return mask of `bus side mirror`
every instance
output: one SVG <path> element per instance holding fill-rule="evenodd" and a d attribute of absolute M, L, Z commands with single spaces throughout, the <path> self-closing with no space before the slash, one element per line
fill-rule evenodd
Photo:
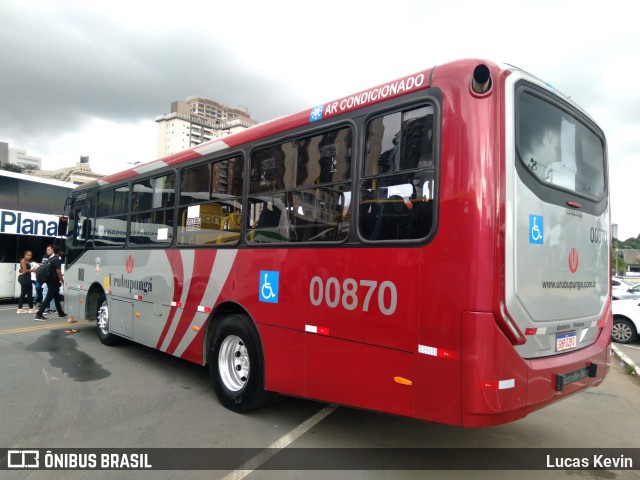
<path fill-rule="evenodd" d="M 58 221 L 58 236 L 66 236 L 67 234 L 68 221 L 68 217 L 60 217 Z"/>

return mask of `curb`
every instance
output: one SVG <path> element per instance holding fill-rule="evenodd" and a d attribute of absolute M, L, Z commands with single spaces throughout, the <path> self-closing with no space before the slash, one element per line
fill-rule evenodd
<path fill-rule="evenodd" d="M 612 343 L 611 348 L 614 353 L 620 360 L 620 366 L 626 369 L 632 369 L 634 373 L 630 373 L 630 376 L 636 377 L 638 380 L 640 373 L 640 368 L 625 354 L 621 351 Z"/>

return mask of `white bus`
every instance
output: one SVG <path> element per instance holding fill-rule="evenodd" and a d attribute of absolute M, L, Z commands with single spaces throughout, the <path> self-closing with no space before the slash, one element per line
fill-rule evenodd
<path fill-rule="evenodd" d="M 0 298 L 17 298 L 21 290 L 17 280 L 20 260 L 25 250 L 32 250 L 34 261 L 41 262 L 45 254 L 46 246 L 53 243 L 59 237 L 60 219 L 63 214 L 65 202 L 75 187 L 75 184 L 0 170 Z"/>

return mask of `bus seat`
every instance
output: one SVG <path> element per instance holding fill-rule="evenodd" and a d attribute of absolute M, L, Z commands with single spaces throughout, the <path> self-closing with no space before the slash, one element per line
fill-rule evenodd
<path fill-rule="evenodd" d="M 181 217 L 182 227 L 182 240 L 178 243 L 192 245 L 198 245 L 211 243 L 211 238 L 213 231 L 217 231 L 222 230 L 222 225 L 223 213 L 222 208 L 218 203 L 200 204 L 199 218 L 201 224 L 193 230 L 187 229 L 187 210 L 185 209 Z"/>
<path fill-rule="evenodd" d="M 199 215 L 200 221 L 200 230 L 222 230 L 222 220 L 223 216 L 222 207 L 218 204 L 213 204 L 206 204 L 200 205 L 200 211 Z M 182 226 L 185 227 L 186 223 L 187 209 L 182 214 Z"/>
<path fill-rule="evenodd" d="M 360 231 L 363 237 L 370 240 L 373 239 L 372 236 L 376 223 L 377 218 L 380 205 L 375 201 L 373 199 L 371 192 L 364 192 L 359 207 L 359 219 Z"/>
<path fill-rule="evenodd" d="M 241 214 L 236 212 L 232 212 L 234 213 L 230 213 L 222 219 L 222 228 L 226 230 L 240 230 L 241 226 Z"/>
<path fill-rule="evenodd" d="M 379 212 L 374 229 L 372 233 L 371 240 L 397 240 L 406 238 L 406 229 L 409 218 L 409 210 L 401 196 L 397 195 L 392 195 L 381 203 Z"/>
<path fill-rule="evenodd" d="M 269 228 L 278 227 L 280 222 L 281 213 L 279 209 L 275 208 L 268 208 L 265 206 L 262 210 L 258 219 L 256 226 L 256 228 Z"/>
<path fill-rule="evenodd" d="M 407 228 L 407 238 L 411 238 L 413 239 L 425 237 L 431 230 L 433 222 L 433 202 L 425 200 L 413 201 L 413 207 L 410 212 L 408 225 Z"/>

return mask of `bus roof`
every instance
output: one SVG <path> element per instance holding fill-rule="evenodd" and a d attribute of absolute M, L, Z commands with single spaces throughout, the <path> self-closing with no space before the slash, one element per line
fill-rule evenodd
<path fill-rule="evenodd" d="M 484 63 L 493 69 L 504 70 L 512 70 L 516 68 L 506 64 L 499 64 L 481 59 L 465 59 L 433 67 L 329 102 L 324 103 L 294 114 L 277 118 L 215 140 L 210 141 L 167 157 L 161 158 L 96 180 L 80 186 L 79 190 L 96 186 L 120 183 L 141 175 L 172 166 L 219 151 L 231 149 L 250 142 L 292 129 L 304 126 L 318 121 L 336 117 L 345 113 L 438 85 L 447 75 L 433 77 L 436 70 L 440 72 L 447 68 L 468 70 L 470 74 L 479 63 Z"/>
<path fill-rule="evenodd" d="M 55 179 L 46 178 L 23 174 L 4 170 L 0 170 L 0 176 L 8 177 L 31 182 L 44 184 L 67 188 L 71 189 L 75 189 L 78 185 L 69 182 L 65 182 Z"/>

